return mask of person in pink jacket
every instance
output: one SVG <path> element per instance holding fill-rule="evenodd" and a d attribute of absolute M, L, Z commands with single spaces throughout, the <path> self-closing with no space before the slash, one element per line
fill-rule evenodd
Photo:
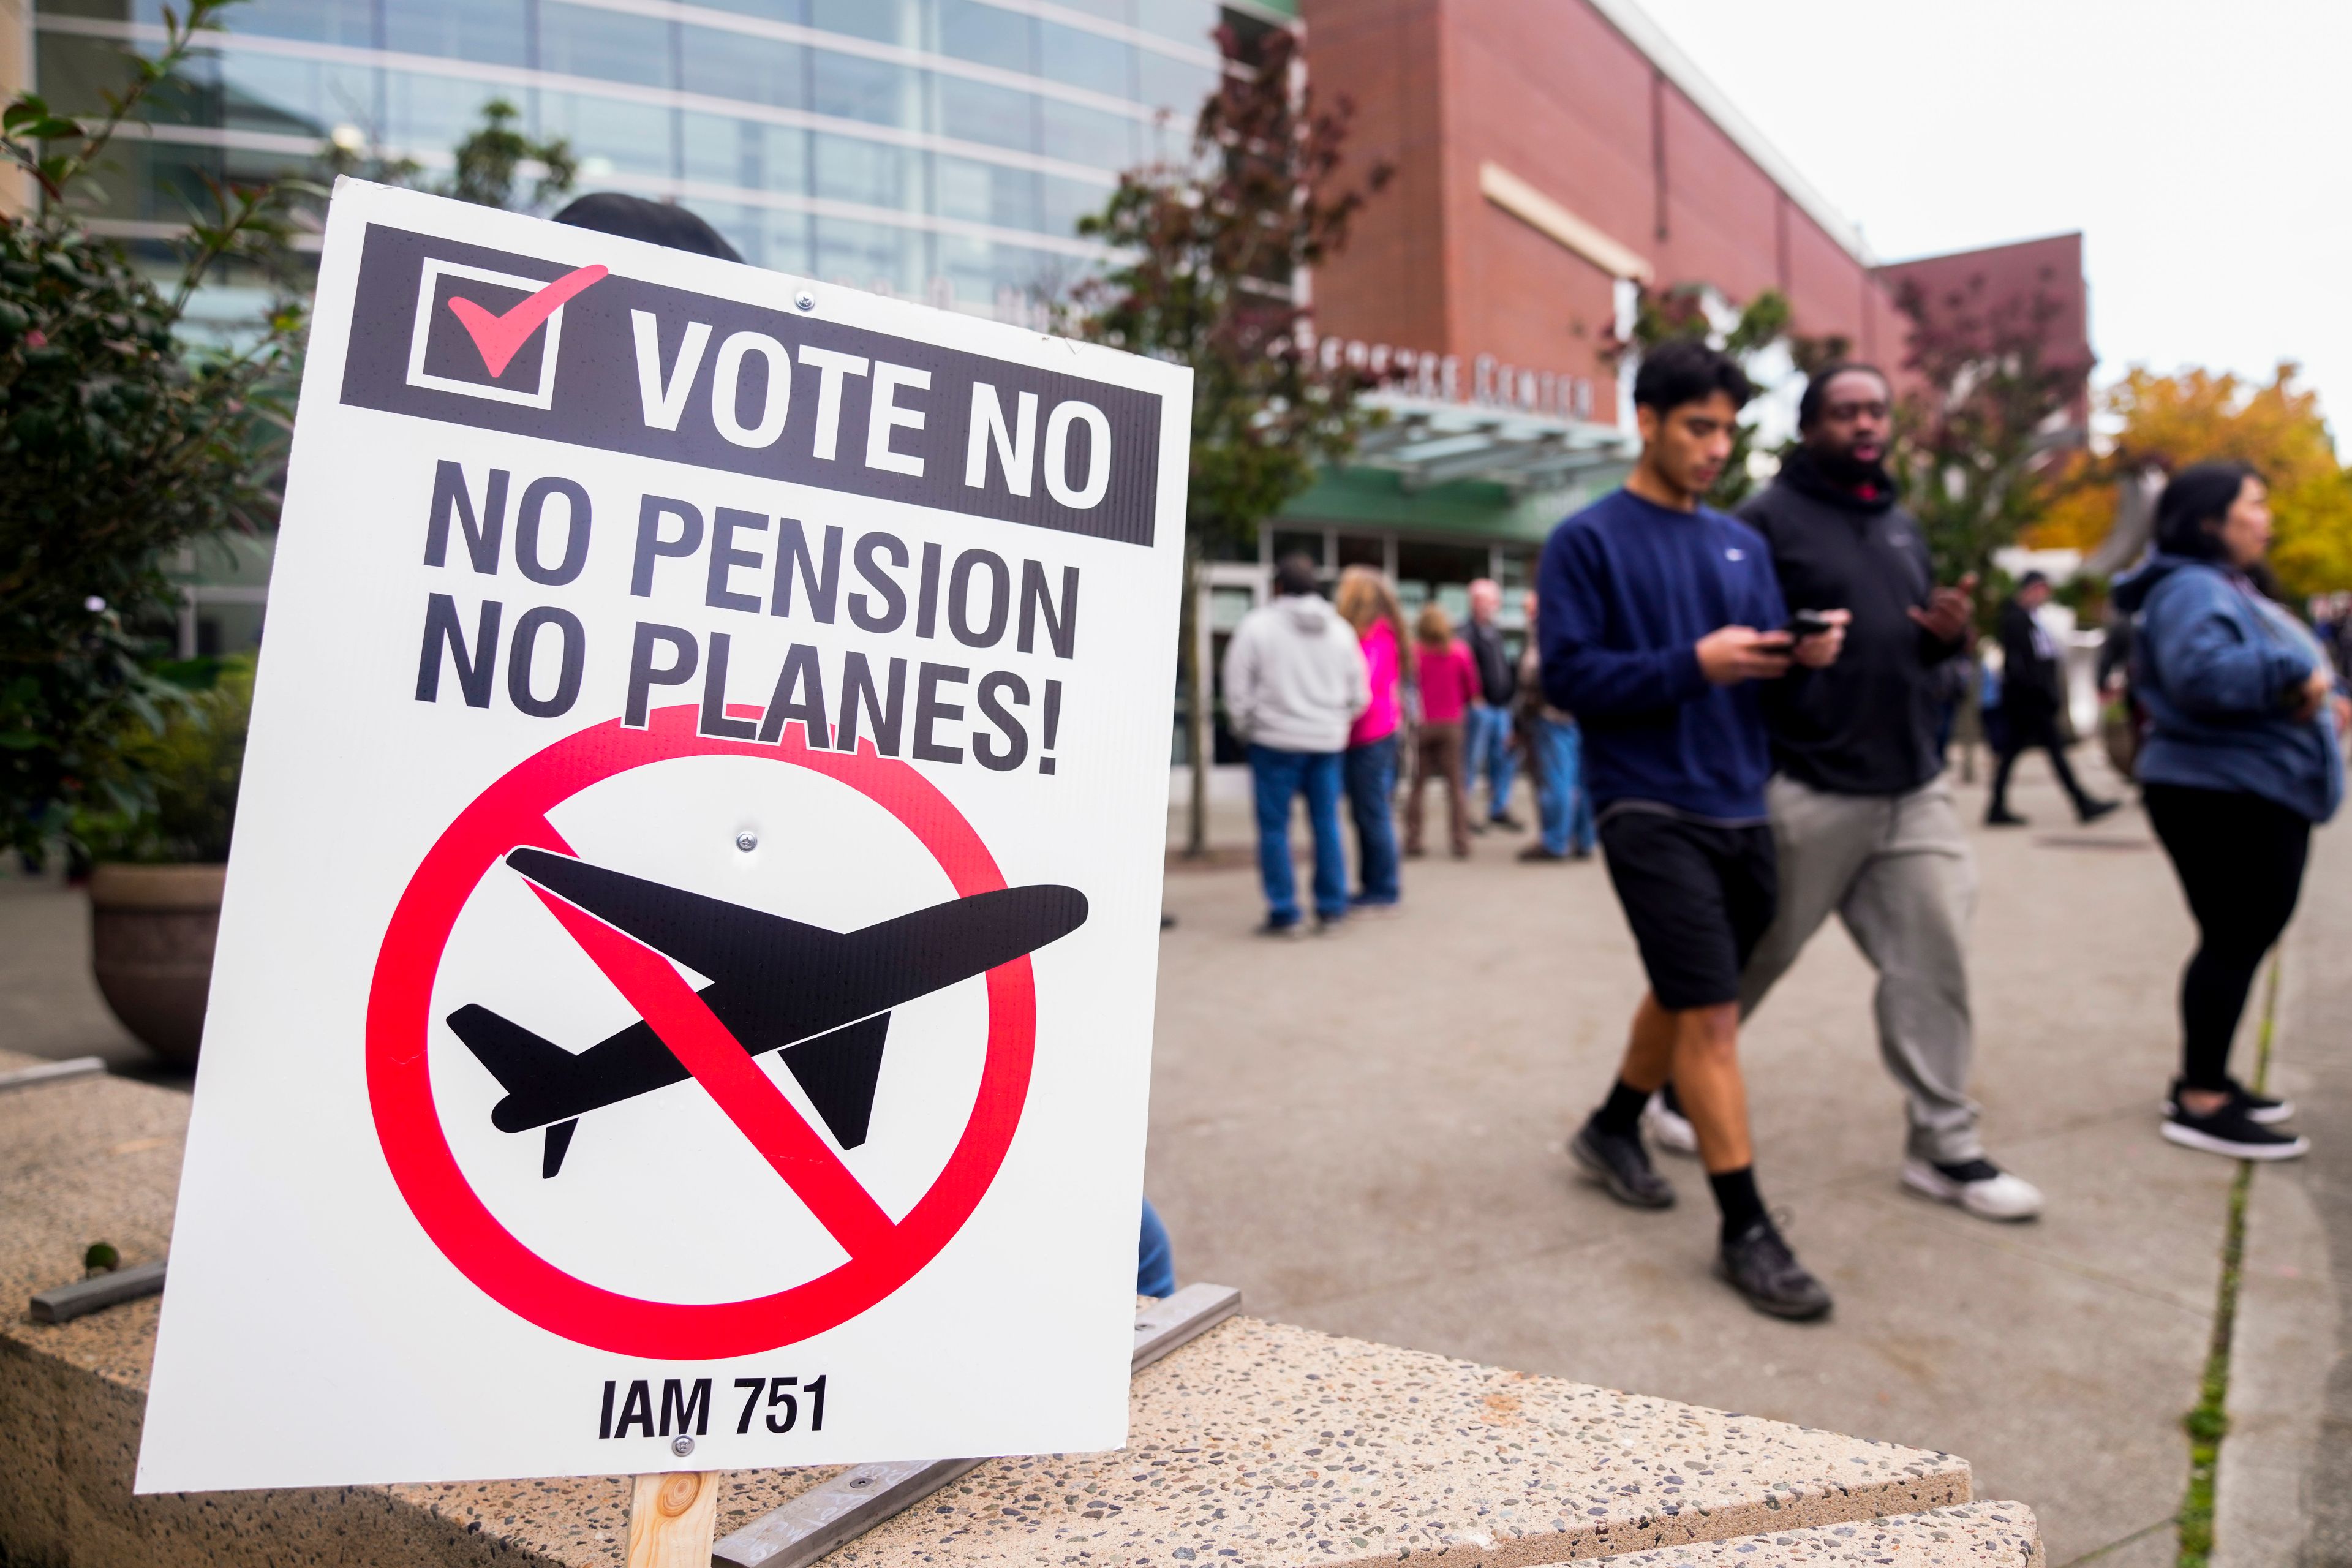
<path fill-rule="evenodd" d="M 1397 839 L 1392 805 L 1398 768 L 1398 731 L 1402 717 L 1399 682 L 1410 673 L 1412 659 L 1403 615 L 1393 589 L 1381 571 L 1367 565 L 1351 565 L 1341 573 L 1336 597 L 1337 612 L 1356 630 L 1366 663 L 1371 695 L 1369 708 L 1353 723 L 1344 758 L 1344 783 L 1358 841 L 1358 885 L 1350 903 L 1360 913 L 1394 909 L 1401 896 Z"/>
<path fill-rule="evenodd" d="M 1423 608 L 1416 625 L 1420 721 L 1416 751 L 1416 768 L 1406 807 L 1405 856 L 1417 858 L 1422 852 L 1423 784 L 1433 775 L 1445 786 L 1451 853 L 1459 859 L 1469 854 L 1464 748 L 1464 720 L 1480 689 L 1479 679 L 1471 652 L 1454 635 L 1453 623 L 1442 605 L 1433 601 Z"/>

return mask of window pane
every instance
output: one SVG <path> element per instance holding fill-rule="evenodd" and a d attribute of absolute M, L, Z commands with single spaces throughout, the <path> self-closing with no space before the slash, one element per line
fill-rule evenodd
<path fill-rule="evenodd" d="M 1037 24 L 1031 18 L 972 0 L 940 0 L 938 15 L 940 53 L 1008 70 L 1034 74 L 1035 70 L 1035 36 Z"/>
<path fill-rule="evenodd" d="M 1218 7 L 1213 0 L 1134 0 L 1134 25 L 1141 30 L 1202 48 L 1213 48 L 1213 35 L 1219 22 Z"/>
<path fill-rule="evenodd" d="M 523 0 L 387 0 L 384 11 L 386 45 L 394 51 L 459 58 L 474 62 L 520 66 L 528 63 Z"/>
<path fill-rule="evenodd" d="M 813 137 L 815 195 L 882 206 L 920 209 L 922 203 L 919 154 L 907 149 L 856 139 L 820 133 Z"/>
<path fill-rule="evenodd" d="M 920 37 L 918 0 L 812 0 L 809 25 L 822 30 L 841 33 L 881 42 L 918 46 Z"/>
<path fill-rule="evenodd" d="M 542 69 L 561 74 L 661 87 L 670 85 L 670 27 L 666 22 L 562 4 L 557 0 L 545 0 L 541 7 L 540 63 Z"/>
<path fill-rule="evenodd" d="M 363 47 L 374 45 L 372 0 L 247 0 L 229 10 L 223 21 L 236 34 L 290 38 Z M 42 11 L 56 9 L 52 5 L 42 4 Z"/>
<path fill-rule="evenodd" d="M 1209 95 L 1217 89 L 1218 74 L 1213 68 L 1180 60 L 1149 50 L 1139 51 L 1141 101 L 1151 108 L 1168 110 L 1176 122 L 1190 128 Z"/>
<path fill-rule="evenodd" d="M 803 49 L 797 45 L 698 26 L 680 28 L 681 83 L 685 91 L 787 108 L 806 107 L 806 65 Z"/>
<path fill-rule="evenodd" d="M 1046 155 L 1085 164 L 1108 168 L 1124 168 L 1135 163 L 1139 125 L 1131 119 L 1048 99 L 1038 100 L 1043 125 L 1043 150 Z"/>
<path fill-rule="evenodd" d="M 740 13 L 765 20 L 804 26 L 808 20 L 804 0 L 697 0 L 699 4 L 714 9 Z"/>
<path fill-rule="evenodd" d="M 672 112 L 667 108 L 627 102 L 589 94 L 541 93 L 541 135 L 564 138 L 580 162 L 583 185 L 604 174 L 619 173 L 667 179 L 673 173 L 671 136 Z"/>
<path fill-rule="evenodd" d="M 489 84 L 419 73 L 387 71 L 385 75 L 386 122 L 383 140 L 392 147 L 416 153 L 446 152 L 479 124 L 483 106 L 502 95 L 502 89 Z"/>
<path fill-rule="evenodd" d="M 919 295 L 924 276 L 922 234 L 885 226 L 820 217 L 815 220 L 817 276 L 832 282 L 911 297 Z"/>
<path fill-rule="evenodd" d="M 816 276 L 811 261 L 813 219 L 806 214 L 770 210 L 764 215 L 761 266 L 804 276 Z"/>
<path fill-rule="evenodd" d="M 1052 23 L 1041 23 L 1042 74 L 1051 79 L 1124 100 L 1133 98 L 1136 89 L 1132 79 L 1134 49 L 1129 45 L 1095 34 Z"/>
<path fill-rule="evenodd" d="M 813 106 L 817 112 L 910 129 L 919 129 L 918 76 L 911 68 L 819 49 L 813 58 Z"/>
<path fill-rule="evenodd" d="M 942 155 L 934 158 L 938 211 L 941 216 L 1026 230 L 1036 229 L 1040 225 L 1039 177 L 1034 173 Z"/>
<path fill-rule="evenodd" d="M 374 119 L 373 68 L 229 51 L 221 59 L 225 121 L 232 127 L 283 134 L 315 134 L 322 140 L 338 125 L 365 129 Z"/>
<path fill-rule="evenodd" d="M 1102 211 L 1114 192 L 1110 186 L 1046 175 L 1043 179 L 1044 208 L 1042 228 L 1046 232 L 1066 237 L 1075 236 L 1078 218 Z"/>
<path fill-rule="evenodd" d="M 1035 106 L 1038 100 L 1031 94 L 940 75 L 936 79 L 941 133 L 951 138 L 1024 151 L 1034 151 L 1036 145 Z"/>
<path fill-rule="evenodd" d="M 806 133 L 797 129 L 689 112 L 681 117 L 685 178 L 700 183 L 727 184 L 752 190 L 803 192 L 806 184 Z"/>

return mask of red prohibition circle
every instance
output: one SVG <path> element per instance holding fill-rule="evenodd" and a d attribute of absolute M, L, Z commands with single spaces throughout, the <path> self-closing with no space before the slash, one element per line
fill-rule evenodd
<path fill-rule="evenodd" d="M 500 777 L 459 815 L 428 852 L 399 900 L 380 951 L 368 1004 L 365 1052 L 368 1090 L 379 1140 L 394 1181 L 416 1219 L 447 1259 L 480 1289 L 527 1321 L 573 1342 L 616 1353 L 663 1359 L 719 1359 L 773 1349 L 827 1331 L 871 1308 L 920 1272 L 968 1220 L 1000 1169 L 1024 1106 L 1034 1058 L 1036 1014 L 1033 968 L 1025 956 L 987 972 L 990 1026 L 978 1098 L 963 1132 L 932 1186 L 879 1243 L 820 1277 L 770 1295 L 722 1303 L 668 1303 L 625 1295 L 583 1281 L 537 1256 L 491 1214 L 467 1182 L 446 1141 L 432 1090 L 427 1047 L 433 986 L 456 920 L 489 868 L 512 848 L 527 846 L 570 853 L 546 814 L 585 787 L 642 765 L 689 756 L 743 756 L 799 765 L 857 789 L 916 835 L 961 897 L 1004 889 L 1003 875 L 971 825 L 915 768 L 864 747 L 855 754 L 809 748 L 793 725 L 777 744 L 702 738 L 692 704 L 657 710 L 644 730 L 608 721 L 556 742 Z"/>

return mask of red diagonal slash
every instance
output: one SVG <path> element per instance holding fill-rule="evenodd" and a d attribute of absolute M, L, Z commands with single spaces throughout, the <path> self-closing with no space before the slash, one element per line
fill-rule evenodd
<path fill-rule="evenodd" d="M 592 960 L 835 1239 L 854 1258 L 866 1256 L 888 1238 L 895 1224 L 666 958 L 658 952 L 533 884 L 531 889 Z"/>
<path fill-rule="evenodd" d="M 591 265 L 575 270 L 535 291 L 502 315 L 496 315 L 470 300 L 454 296 L 446 302 L 471 336 L 493 380 L 499 378 L 530 337 L 563 304 L 609 274 L 603 265 Z"/>

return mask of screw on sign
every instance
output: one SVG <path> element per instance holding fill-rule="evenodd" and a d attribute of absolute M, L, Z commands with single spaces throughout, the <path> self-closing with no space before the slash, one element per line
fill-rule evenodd
<path fill-rule="evenodd" d="M 648 1358 L 715 1359 L 775 1348 L 823 1332 L 866 1311 L 917 1275 L 969 1219 L 1000 1168 L 1026 1100 L 1035 1035 L 1035 995 L 1028 953 L 1085 921 L 1085 897 L 1066 887 L 1011 888 L 963 816 L 915 769 L 864 748 L 855 755 L 809 748 L 794 731 L 772 745 L 699 736 L 691 705 L 656 711 L 643 730 L 611 721 L 577 732 L 527 759 L 483 792 L 439 837 L 406 886 L 379 952 L 367 1012 L 367 1079 L 373 1120 L 388 1165 L 412 1213 L 449 1261 L 483 1292 L 541 1329 L 608 1352 Z M 677 1303 L 630 1296 L 583 1281 L 536 1255 L 490 1213 L 456 1161 L 433 1096 L 427 1050 L 435 981 L 458 914 L 499 864 L 513 869 L 640 1017 L 577 1055 L 476 1004 L 453 1011 L 447 1024 L 508 1091 L 491 1113 L 499 1131 L 543 1133 L 542 1180 L 558 1180 L 578 1121 L 607 1106 L 692 1077 L 849 1257 L 819 1278 L 748 1300 Z M 957 898 L 851 933 L 836 933 L 592 865 L 574 855 L 548 814 L 584 788 L 635 769 L 683 757 L 751 757 L 810 770 L 858 790 L 913 834 L 940 867 Z M 891 1007 L 973 974 L 984 974 L 990 1024 L 973 1110 L 942 1170 L 903 1218 L 893 1221 L 754 1058 L 776 1050 L 841 1148 L 863 1142 Z M 714 978 L 698 993 L 671 961 Z"/>

